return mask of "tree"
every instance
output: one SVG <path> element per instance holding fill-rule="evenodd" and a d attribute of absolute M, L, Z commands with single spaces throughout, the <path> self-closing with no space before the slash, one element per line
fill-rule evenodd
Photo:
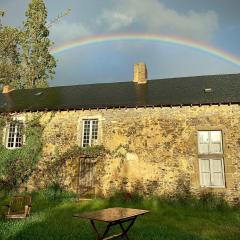
<path fill-rule="evenodd" d="M 0 84 L 2 85 L 7 84 L 12 86 L 16 85 L 20 78 L 19 68 L 20 64 L 19 55 L 19 31 L 17 28 L 11 27 L 2 27 L 1 22 L 0 25 Z M 0 17 L 4 17 L 4 12 L 0 11 Z"/>
<path fill-rule="evenodd" d="M 20 78 L 19 67 L 20 67 L 18 43 L 19 40 L 17 36 L 18 31 L 16 28 L 12 27 L 4 27 L 0 29 L 0 83 L 3 84 L 15 85 Z"/>
<path fill-rule="evenodd" d="M 21 63 L 22 67 L 21 72 L 21 83 L 23 88 L 48 87 L 48 79 L 52 79 L 55 72 L 56 62 L 53 56 L 50 54 L 49 49 L 52 44 L 48 37 L 49 33 L 46 20 L 47 16 L 47 10 L 43 0 L 32 0 L 26 12 L 26 18 L 21 36 L 21 45 L 22 49 L 21 58 Z"/>

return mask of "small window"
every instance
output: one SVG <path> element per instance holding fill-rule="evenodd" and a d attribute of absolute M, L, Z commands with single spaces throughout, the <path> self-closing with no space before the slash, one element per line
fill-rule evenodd
<path fill-rule="evenodd" d="M 223 159 L 200 159 L 200 178 L 201 186 L 204 187 L 223 187 L 225 186 L 224 175 L 224 170 Z"/>
<path fill-rule="evenodd" d="M 199 154 L 204 154 L 223 153 L 222 142 L 222 132 L 220 131 L 199 131 L 198 134 L 198 148 Z"/>
<path fill-rule="evenodd" d="M 219 131 L 215 130 L 213 131 L 198 131 L 198 146 L 199 160 L 200 178 L 200 182 L 202 187 L 225 187 L 224 168 L 223 150 L 222 135 L 222 131 Z"/>
<path fill-rule="evenodd" d="M 6 147 L 10 149 L 21 148 L 23 144 L 23 122 L 21 121 L 14 121 L 10 123 L 9 122 L 7 129 L 6 146 Z"/>
<path fill-rule="evenodd" d="M 98 119 L 86 119 L 84 120 L 83 121 L 83 127 L 82 142 L 82 146 L 84 147 L 97 145 L 98 143 L 98 126 L 99 122 Z"/>

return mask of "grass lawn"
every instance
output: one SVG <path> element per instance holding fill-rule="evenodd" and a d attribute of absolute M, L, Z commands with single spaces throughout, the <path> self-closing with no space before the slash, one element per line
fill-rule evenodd
<path fill-rule="evenodd" d="M 44 240 L 64 240 L 73 239 L 91 240 L 95 239 L 95 235 L 88 221 L 73 218 L 72 215 L 75 213 L 118 206 L 135 208 L 148 209 L 151 213 L 137 219 L 135 224 L 129 233 L 129 238 L 139 240 L 158 240 L 162 239 L 177 240 L 186 240 L 190 239 L 203 240 L 227 240 L 240 239 L 240 209 L 224 207 L 209 206 L 212 204 L 205 204 L 196 201 L 180 202 L 167 202 L 154 198 L 143 200 L 132 200 L 128 202 L 121 200 L 112 199 L 104 200 L 98 199 L 85 202 L 75 202 L 71 196 L 66 194 L 56 199 L 43 192 L 33 194 L 33 206 L 31 216 L 25 220 L 16 220 L 8 221 L 0 220 L 0 240 L 10 240 L 14 239 L 21 240 L 35 240 L 39 239 Z M 96 226 L 103 229 L 102 223 Z"/>

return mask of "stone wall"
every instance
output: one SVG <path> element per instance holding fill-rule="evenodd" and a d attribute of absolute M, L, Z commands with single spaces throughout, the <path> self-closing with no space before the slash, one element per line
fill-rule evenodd
<path fill-rule="evenodd" d="M 189 191 L 194 194 L 198 194 L 202 191 L 209 191 L 221 194 L 229 201 L 238 201 L 240 197 L 240 105 L 222 105 L 220 106 L 202 106 L 152 108 L 95 110 L 50 112 L 42 113 L 41 122 L 45 127 L 43 135 L 44 144 L 43 157 L 39 164 L 38 170 L 30 180 L 28 184 L 29 188 L 43 187 L 49 184 L 47 173 L 48 166 L 56 153 L 61 154 L 71 147 L 81 142 L 81 119 L 88 117 L 98 117 L 100 121 L 100 142 L 109 152 L 104 159 L 99 159 L 96 165 L 96 195 L 108 195 L 118 191 L 136 191 L 146 194 L 154 194 L 166 196 L 173 196 L 181 192 Z M 223 134 L 226 188 L 212 188 L 204 189 L 200 187 L 197 142 L 197 130 L 222 130 Z M 70 159 L 59 174 L 64 180 L 64 185 L 70 189 L 76 191 L 78 174 L 78 159 Z M 31 118 L 34 113 L 26 113 L 26 119 Z"/>

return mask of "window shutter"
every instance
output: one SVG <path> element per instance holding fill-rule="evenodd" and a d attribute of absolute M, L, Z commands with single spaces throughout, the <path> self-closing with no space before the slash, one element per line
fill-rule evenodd
<path fill-rule="evenodd" d="M 201 185 L 204 186 L 210 186 L 211 181 L 210 176 L 210 160 L 206 159 L 201 159 L 200 162 L 200 168 L 201 174 L 200 172 L 201 178 Z"/>
<path fill-rule="evenodd" d="M 222 132 L 220 131 L 211 131 L 210 134 L 210 153 L 222 153 Z"/>
<path fill-rule="evenodd" d="M 213 153 L 221 153 L 222 152 L 221 143 L 211 143 L 210 146 L 210 152 Z"/>
<path fill-rule="evenodd" d="M 198 134 L 198 148 L 199 154 L 208 154 L 209 150 L 209 136 L 208 131 L 199 131 Z"/>
<path fill-rule="evenodd" d="M 223 164 L 223 160 L 221 159 L 212 159 L 211 162 L 211 181 L 212 185 L 217 186 L 224 186 L 224 179 Z"/>

